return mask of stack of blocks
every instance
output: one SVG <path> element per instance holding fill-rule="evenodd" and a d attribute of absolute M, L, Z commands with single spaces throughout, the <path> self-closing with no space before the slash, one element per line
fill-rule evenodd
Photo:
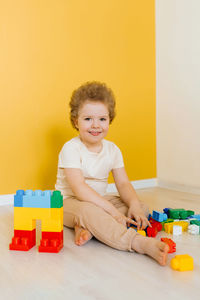
<path fill-rule="evenodd" d="M 41 220 L 41 225 L 42 237 L 41 242 L 39 248 L 39 252 L 44 252 L 57 253 L 62 249 L 63 245 L 63 197 L 59 191 L 54 191 L 52 192 L 48 190 L 45 191 L 37 190 L 35 192 L 31 190 L 18 190 L 14 198 L 14 236 L 10 245 L 9 246 L 10 250 L 14 250 L 27 251 L 36 245 L 36 221 L 37 219 Z"/>
<path fill-rule="evenodd" d="M 167 233 L 171 233 L 174 235 L 181 235 L 183 231 L 187 231 L 192 234 L 199 234 L 200 230 L 200 215 L 194 215 L 194 211 L 182 209 L 174 209 L 167 208 L 163 209 L 164 213 L 156 211 L 153 211 L 151 218 L 149 220 L 152 227 L 147 227 L 147 235 L 152 237 L 156 236 L 158 230 L 159 232 L 157 223 L 162 222 L 162 227 Z M 172 269 L 180 271 L 186 271 L 193 270 L 194 266 L 193 265 L 193 258 L 187 254 L 182 255 L 176 255 L 171 261 L 171 265 Z M 161 241 L 165 242 L 169 247 L 169 253 L 176 252 L 176 245 L 171 239 L 167 238 L 161 238 Z"/>

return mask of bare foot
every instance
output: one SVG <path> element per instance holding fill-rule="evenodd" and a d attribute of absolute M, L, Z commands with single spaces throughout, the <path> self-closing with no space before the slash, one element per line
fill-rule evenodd
<path fill-rule="evenodd" d="M 136 236 L 133 240 L 132 245 L 132 249 L 139 253 L 146 254 L 156 260 L 160 265 L 164 266 L 166 263 L 169 246 L 165 243 L 150 237 L 145 237 L 136 235 Z"/>
<path fill-rule="evenodd" d="M 78 226 L 75 226 L 75 241 L 76 245 L 81 246 L 85 244 L 87 242 L 92 238 L 92 235 L 88 230 Z"/>

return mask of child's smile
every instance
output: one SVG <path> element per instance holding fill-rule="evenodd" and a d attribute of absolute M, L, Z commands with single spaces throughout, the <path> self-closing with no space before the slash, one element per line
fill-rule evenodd
<path fill-rule="evenodd" d="M 80 109 L 79 112 L 78 118 L 76 122 L 76 125 L 79 131 L 82 142 L 89 148 L 94 148 L 102 145 L 101 143 L 103 139 L 107 134 L 109 127 L 109 114 L 108 109 L 106 105 L 100 102 L 98 102 L 86 101 Z"/>
<path fill-rule="evenodd" d="M 90 134 L 94 136 L 97 136 L 101 134 L 101 132 L 93 131 L 89 131 Z"/>

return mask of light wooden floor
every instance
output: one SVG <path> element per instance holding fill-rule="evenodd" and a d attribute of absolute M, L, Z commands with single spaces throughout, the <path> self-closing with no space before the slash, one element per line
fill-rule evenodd
<path fill-rule="evenodd" d="M 176 254 L 190 254 L 194 259 L 194 271 L 182 272 L 175 271 L 170 268 L 170 259 L 176 255 L 174 253 L 169 255 L 166 267 L 162 267 L 147 256 L 115 250 L 104 245 L 94 239 L 84 246 L 80 247 L 76 246 L 73 241 L 74 235 L 72 230 L 65 228 L 64 233 L 65 244 L 61 252 L 57 254 L 38 253 L 36 246 L 28 252 L 9 251 L 8 246 L 11 240 L 13 233 L 13 210 L 12 206 L 0 206 L 0 213 L 1 220 L 0 225 L 0 238 L 1 242 L 0 253 L 0 299 L 75 299 L 79 300 L 86 299 L 108 300 L 113 299 L 117 300 L 126 299 L 160 299 L 165 300 L 182 299 L 200 299 L 200 235 L 194 236 L 185 233 L 179 238 L 173 239 L 177 244 L 177 250 Z M 200 213 L 200 196 L 157 188 L 137 190 L 139 197 L 149 205 L 151 210 L 153 209 L 160 210 L 166 207 L 192 209 L 197 213 Z M 163 236 L 172 237 L 161 231 L 156 238 Z M 40 238 L 39 223 L 38 225 L 37 245 Z"/>

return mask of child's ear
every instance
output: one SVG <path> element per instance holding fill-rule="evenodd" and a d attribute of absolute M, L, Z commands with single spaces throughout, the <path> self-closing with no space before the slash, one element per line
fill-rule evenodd
<path fill-rule="evenodd" d="M 79 130 L 78 125 L 78 120 L 76 118 L 74 121 L 74 125 L 77 130 Z"/>

